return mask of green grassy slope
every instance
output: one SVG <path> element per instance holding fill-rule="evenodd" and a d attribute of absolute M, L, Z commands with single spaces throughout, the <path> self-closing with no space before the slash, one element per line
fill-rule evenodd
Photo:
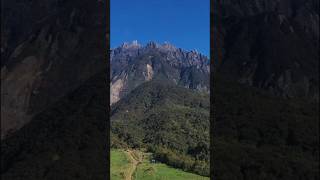
<path fill-rule="evenodd" d="M 111 153 L 110 160 L 111 158 L 111 163 L 110 170 L 111 180 L 119 180 L 124 179 L 126 170 L 128 169 L 130 165 L 130 161 L 126 155 L 123 150 L 118 150 L 118 149 L 116 150 L 112 150 Z"/>
<path fill-rule="evenodd" d="M 173 168 L 166 165 L 162 163 L 150 163 L 151 158 L 152 154 L 139 152 L 144 157 L 143 162 L 138 165 L 134 174 L 133 175 L 133 179 L 136 180 L 192 180 L 209 180 L 209 178 L 186 172 L 182 170 Z M 125 179 L 125 174 L 130 166 L 130 159 L 123 149 L 112 149 L 111 152 L 111 180 L 120 180 Z"/>

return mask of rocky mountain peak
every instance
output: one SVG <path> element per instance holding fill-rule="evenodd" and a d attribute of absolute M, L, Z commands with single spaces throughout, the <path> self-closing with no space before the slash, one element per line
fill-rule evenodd
<path fill-rule="evenodd" d="M 151 48 L 152 49 L 160 47 L 159 46 L 156 42 L 152 41 L 148 43 L 147 42 L 146 48 Z"/>
<path fill-rule="evenodd" d="M 164 42 L 163 44 L 159 44 L 153 41 L 148 42 L 145 46 L 139 44 L 137 40 L 134 41 L 130 43 L 125 42 L 120 46 L 111 50 L 111 54 L 110 55 L 111 61 L 118 60 L 129 60 L 139 55 L 149 53 L 162 53 L 162 54 L 167 56 L 167 60 L 176 61 L 185 61 L 184 64 L 209 64 L 209 59 L 204 55 L 195 50 L 187 51 L 189 50 L 184 50 L 173 45 L 168 42 Z"/>
<path fill-rule="evenodd" d="M 168 81 L 187 88 L 207 92 L 209 92 L 209 74 L 210 70 L 209 65 L 209 59 L 195 50 L 189 51 L 179 48 L 167 42 L 160 44 L 152 41 L 141 47 L 135 40 L 134 42 L 125 44 L 115 49 L 111 50 L 111 103 L 114 103 L 118 101 L 127 94 L 143 83 L 155 79 Z"/>
<path fill-rule="evenodd" d="M 126 42 L 124 42 L 121 46 L 121 48 L 126 49 L 135 48 L 139 48 L 142 46 L 137 42 L 139 41 L 135 40 L 130 43 Z"/>

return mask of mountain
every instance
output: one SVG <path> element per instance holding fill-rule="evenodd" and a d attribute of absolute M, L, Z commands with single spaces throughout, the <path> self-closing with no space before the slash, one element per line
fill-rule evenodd
<path fill-rule="evenodd" d="M 96 73 L 105 70 L 107 65 L 104 62 L 106 45 L 105 41 L 100 39 L 106 35 L 105 21 L 104 3 L 100 1 L 71 1 L 52 0 L 42 1 L 37 0 L 31 1 L 17 1 L 3 0 L 1 3 L 1 108 L 1 140 L 13 133 L 31 121 L 34 116 L 43 111 L 58 100 L 81 85 Z"/>
<path fill-rule="evenodd" d="M 209 59 L 203 55 L 195 51 L 187 51 L 167 43 L 161 45 L 154 42 L 149 42 L 144 46 L 140 45 L 136 40 L 131 43 L 125 43 L 119 47 L 111 50 L 111 82 L 110 86 L 111 96 L 111 147 L 118 148 L 144 148 L 153 153 L 156 159 L 166 164 L 205 176 L 209 176 L 209 90 L 210 83 L 209 76 L 210 71 L 209 66 Z"/>
<path fill-rule="evenodd" d="M 214 81 L 214 86 L 212 94 L 214 104 L 210 105 L 214 113 L 211 120 L 211 143 L 213 151 L 211 155 L 212 176 L 216 179 L 223 180 L 243 179 L 247 180 L 280 179 L 296 179 L 311 180 L 319 178 L 319 53 L 319 1 L 309 0 L 283 0 L 279 1 L 255 0 L 242 1 L 232 0 L 225 1 L 213 1 L 212 6 L 212 20 L 214 36 L 211 36 L 213 43 L 213 53 L 214 70 L 212 74 Z"/>
<path fill-rule="evenodd" d="M 112 106 L 111 117 L 111 147 L 116 148 L 145 148 L 154 153 L 157 160 L 161 161 L 175 167 L 200 174 L 205 176 L 209 176 L 209 131 L 210 127 L 209 116 L 210 105 L 209 98 L 209 94 L 178 86 L 174 82 L 158 80 L 153 79 L 140 85 L 125 97 Z"/>
<path fill-rule="evenodd" d="M 192 89 L 196 89 L 205 92 L 209 92 L 209 75 L 210 71 L 209 64 L 209 59 L 203 55 L 195 51 L 186 51 L 167 43 L 160 45 L 154 42 L 150 42 L 143 46 L 136 41 L 135 41 L 131 43 L 125 43 L 119 47 L 111 50 L 111 69 L 110 73 L 111 79 L 110 89 L 111 93 L 111 104 L 115 103 L 134 89 L 143 83 L 154 79 L 158 79 L 171 81 L 178 85 Z"/>
<path fill-rule="evenodd" d="M 60 179 L 106 179 L 108 174 L 106 164 L 109 160 L 107 155 L 109 150 L 106 146 L 108 142 L 107 125 L 108 115 L 106 110 L 109 106 L 108 87 L 106 80 L 107 65 L 105 53 L 108 48 L 106 44 L 106 18 L 105 9 L 107 5 L 105 1 L 49 0 L 42 1 L 38 0 L 1 0 L 1 179 L 15 180 Z"/>
<path fill-rule="evenodd" d="M 269 91 L 271 94 L 288 98 L 302 97 L 306 97 L 310 100 L 319 101 L 319 1 L 313 0 L 288 0 L 276 1 L 258 0 L 242 1 L 230 0 L 228 1 L 214 1 L 214 12 L 213 16 L 216 16 L 215 24 L 215 28 L 217 44 L 216 53 L 220 57 L 216 57 L 216 70 L 223 74 L 231 79 L 236 79 L 238 82 Z"/>

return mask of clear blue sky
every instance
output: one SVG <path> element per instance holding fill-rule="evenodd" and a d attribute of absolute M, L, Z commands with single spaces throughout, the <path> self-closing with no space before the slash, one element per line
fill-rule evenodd
<path fill-rule="evenodd" d="M 143 45 L 150 41 L 154 41 L 158 43 L 162 43 L 166 41 L 178 47 L 188 50 L 196 49 L 197 50 L 205 55 L 209 56 L 210 42 L 210 24 L 209 20 L 210 16 L 210 0 L 110 0 L 110 6 L 111 16 L 110 22 L 111 38 L 111 48 L 117 47 L 124 42 L 129 42 L 136 40 Z"/>

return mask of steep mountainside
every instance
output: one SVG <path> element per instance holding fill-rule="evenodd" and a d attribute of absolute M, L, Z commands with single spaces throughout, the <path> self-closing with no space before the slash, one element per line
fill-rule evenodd
<path fill-rule="evenodd" d="M 112 106 L 111 121 L 111 146 L 118 148 L 130 147 L 133 148 L 146 148 L 153 152 L 158 160 L 175 167 L 181 168 L 187 171 L 195 172 L 202 175 L 209 176 L 209 129 L 210 125 L 209 120 L 209 97 L 207 93 L 203 93 L 175 85 L 173 82 L 154 80 L 142 84 L 121 100 Z"/>
<path fill-rule="evenodd" d="M 97 72 L 101 71 L 106 68 L 105 58 L 106 40 L 102 38 L 106 33 L 105 3 L 101 1 L 93 1 L 88 0 L 82 1 L 68 0 L 70 1 L 54 0 L 48 0 L 44 1 L 34 0 L 30 1 L 12 0 L 2 0 L 1 5 L 1 104 L 1 137 L 2 139 L 9 134 L 14 132 L 29 122 L 35 115 L 44 110 L 65 95 L 78 87 Z"/>
<path fill-rule="evenodd" d="M 146 46 L 142 46 L 135 41 L 131 43 L 125 43 L 121 46 L 111 51 L 111 86 L 110 84 L 112 109 L 111 116 L 111 146 L 117 148 L 145 148 L 154 153 L 156 159 L 175 167 L 200 174 L 205 176 L 209 176 L 209 83 L 209 59 L 195 51 L 186 51 L 167 43 L 161 45 L 154 42 L 149 42 Z"/>
<path fill-rule="evenodd" d="M 135 41 L 131 44 L 125 43 L 121 46 L 111 51 L 111 104 L 116 102 L 144 82 L 154 79 L 158 79 L 171 81 L 178 85 L 192 89 L 196 89 L 200 91 L 209 92 L 209 60 L 204 56 L 195 51 L 186 51 L 167 43 L 160 45 L 153 42 L 148 43 L 146 46 L 142 46 Z"/>
<path fill-rule="evenodd" d="M 280 1 L 254 0 L 243 1 L 229 0 L 227 1 L 215 1 L 214 10 L 216 34 L 219 48 L 219 60 L 216 61 L 217 71 L 241 83 L 267 90 L 272 94 L 280 96 L 292 98 L 297 97 L 306 97 L 312 100 L 319 100 L 319 1 L 315 0 L 284 0 Z"/>

